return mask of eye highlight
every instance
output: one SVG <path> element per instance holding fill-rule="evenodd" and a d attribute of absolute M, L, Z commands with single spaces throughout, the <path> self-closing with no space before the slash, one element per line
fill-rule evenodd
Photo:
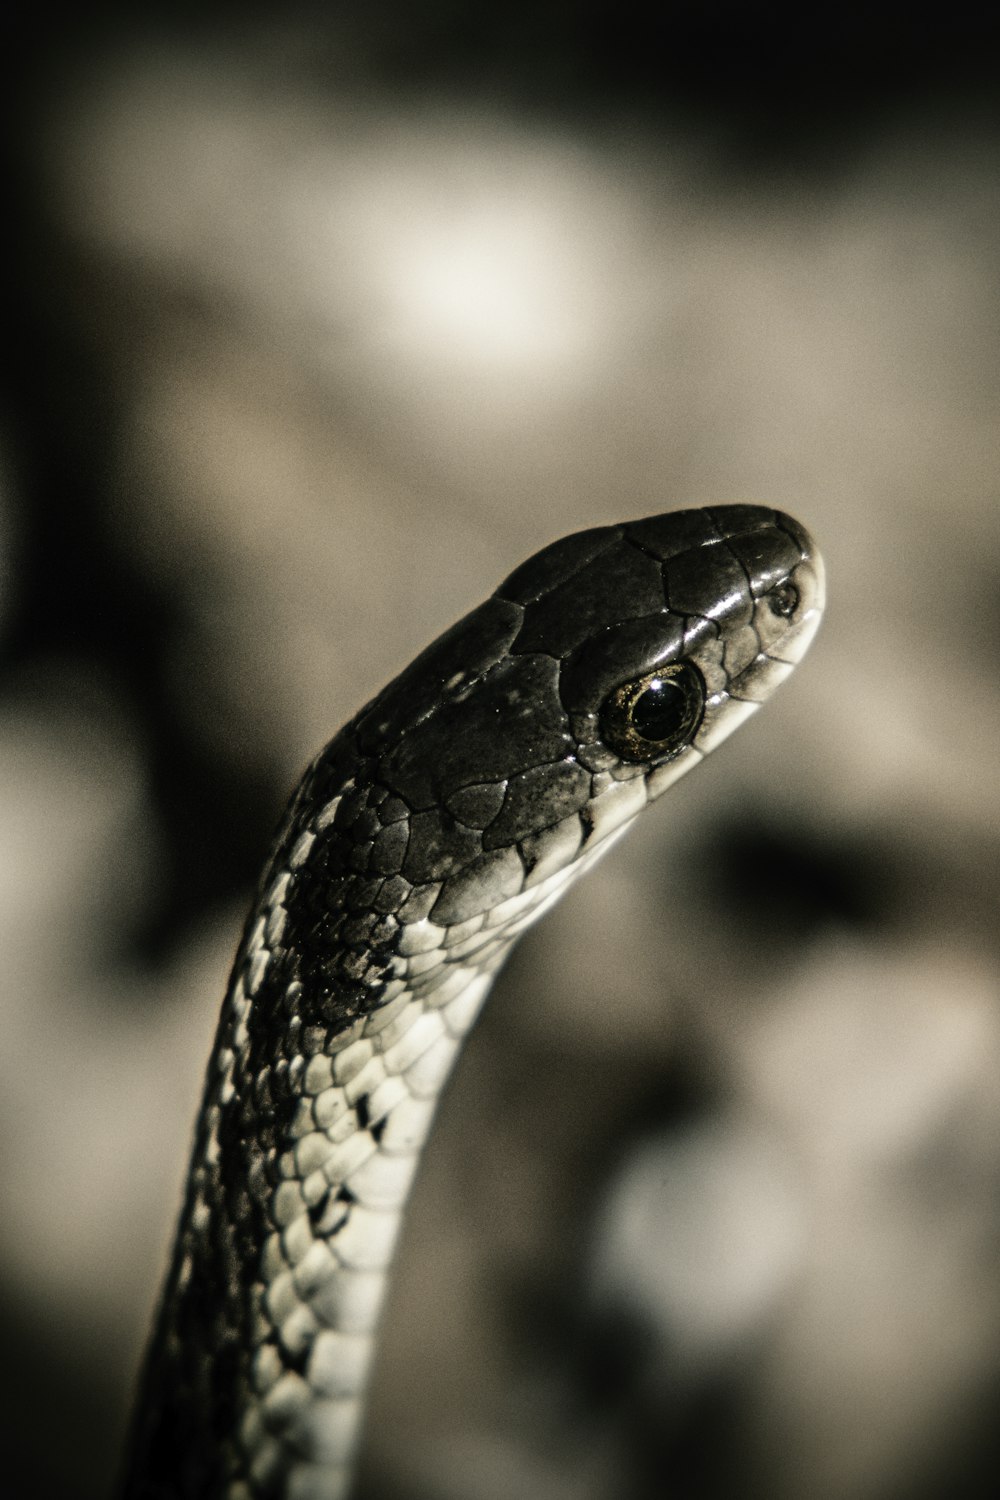
<path fill-rule="evenodd" d="M 798 607 L 800 600 L 799 591 L 794 584 L 787 580 L 777 585 L 766 594 L 766 601 L 772 613 L 780 618 L 787 619 L 792 617 Z"/>
<path fill-rule="evenodd" d="M 701 721 L 705 699 L 705 688 L 700 674 L 689 662 L 665 667 L 619 686 L 606 699 L 600 714 L 601 734 L 604 742 L 623 759 L 631 761 L 659 760 L 676 754 L 692 740 Z"/>

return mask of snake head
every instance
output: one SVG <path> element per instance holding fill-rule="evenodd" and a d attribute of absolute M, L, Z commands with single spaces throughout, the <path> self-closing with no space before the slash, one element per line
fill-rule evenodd
<path fill-rule="evenodd" d="M 544 549 L 511 574 L 490 597 L 425 650 L 321 752 L 298 789 L 266 879 L 285 911 L 281 962 L 271 968 L 277 1004 L 292 983 L 314 998 L 325 1016 L 360 1015 L 382 1005 L 400 982 L 401 953 L 410 985 L 437 983 L 467 938 L 482 965 L 490 962 L 655 799 L 760 705 L 800 660 L 818 624 L 823 604 L 823 567 L 816 547 L 802 525 L 781 512 L 757 506 L 735 505 L 677 512 L 576 533 Z"/>
<path fill-rule="evenodd" d="M 823 604 L 823 568 L 816 547 L 802 525 L 775 509 L 738 505 L 677 512 L 574 534 L 543 550 L 511 574 L 490 597 L 425 650 L 320 753 L 300 785 L 263 884 L 283 910 L 279 959 L 269 970 L 276 1005 L 293 991 L 311 997 L 324 1019 L 366 1014 L 384 1004 L 405 976 L 411 986 L 436 984 L 469 942 L 481 965 L 498 962 L 513 937 L 533 920 L 669 786 L 700 760 L 763 702 L 802 656 L 818 624 Z"/>
<path fill-rule="evenodd" d="M 408 813 L 408 835 L 399 874 L 414 886 L 435 892 L 427 913 L 438 923 L 460 923 L 590 856 L 751 713 L 793 669 L 816 629 L 823 606 L 823 568 L 817 549 L 802 525 L 780 512 L 759 506 L 735 505 L 677 512 L 573 534 L 538 553 L 506 579 L 489 600 L 436 642 L 354 721 L 357 745 L 374 763 L 373 776 Z"/>
<path fill-rule="evenodd" d="M 663 515 L 622 526 L 619 614 L 575 640 L 563 662 L 560 691 L 570 715 L 581 762 L 616 779 L 628 776 L 628 767 L 639 766 L 645 776 L 647 796 L 659 795 L 759 707 L 788 675 L 805 652 L 818 626 L 824 603 L 824 573 L 820 554 L 805 528 L 786 514 L 757 506 L 735 505 Z M 544 609 L 557 611 L 561 589 L 579 587 L 579 574 L 548 591 Z"/>

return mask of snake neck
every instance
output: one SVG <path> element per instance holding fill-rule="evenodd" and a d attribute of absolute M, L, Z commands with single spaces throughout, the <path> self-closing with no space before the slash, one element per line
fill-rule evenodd
<path fill-rule="evenodd" d="M 502 961 L 519 932 L 559 895 L 567 873 L 555 869 L 475 916 L 446 927 L 430 918 L 444 878 L 415 884 L 401 873 L 412 830 L 400 804 L 351 751 L 345 732 L 312 764 L 291 804 L 238 951 L 213 1050 L 174 1256 L 149 1360 L 125 1494 L 128 1500 L 226 1496 L 231 1500 L 287 1495 L 334 1500 L 347 1490 L 377 1323 L 402 1212 L 440 1092 Z M 610 841 L 607 837 L 582 859 L 588 864 Z"/>

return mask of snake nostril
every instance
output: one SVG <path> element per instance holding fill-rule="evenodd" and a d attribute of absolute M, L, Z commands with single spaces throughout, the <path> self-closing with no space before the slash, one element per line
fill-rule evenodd
<path fill-rule="evenodd" d="M 769 591 L 765 597 L 768 605 L 772 612 L 780 618 L 788 619 L 793 616 L 800 602 L 800 593 L 795 585 L 786 580 Z"/>

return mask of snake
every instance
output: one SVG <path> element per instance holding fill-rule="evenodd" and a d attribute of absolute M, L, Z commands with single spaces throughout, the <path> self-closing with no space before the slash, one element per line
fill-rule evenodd
<path fill-rule="evenodd" d="M 573 533 L 540 550 L 417 657 L 331 740 L 306 769 L 282 820 L 239 946 L 212 1050 L 177 1233 L 138 1392 L 123 1468 L 123 1500 L 344 1500 L 350 1494 L 379 1315 L 404 1207 L 441 1090 L 511 945 L 664 793 L 748 717 L 794 669 L 815 634 L 824 606 L 824 567 L 810 533 L 790 515 L 761 505 L 729 504 L 664 513 Z"/>

